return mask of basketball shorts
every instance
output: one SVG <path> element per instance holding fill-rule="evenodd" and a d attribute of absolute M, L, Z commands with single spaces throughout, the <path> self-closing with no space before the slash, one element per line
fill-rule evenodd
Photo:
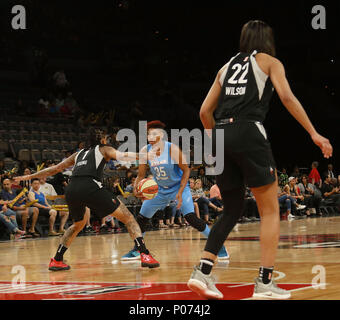
<path fill-rule="evenodd" d="M 73 177 L 70 182 L 65 191 L 65 199 L 67 203 L 69 209 L 69 213 L 72 220 L 76 222 L 83 220 L 86 208 L 87 207 L 92 210 L 95 211 L 97 216 L 101 218 L 113 213 L 120 205 L 120 203 L 118 199 L 106 189 L 102 188 L 96 181 L 89 177 Z"/>
<path fill-rule="evenodd" d="M 157 211 L 165 209 L 170 203 L 172 201 L 176 200 L 176 196 L 180 187 L 180 184 L 170 190 L 166 190 L 166 192 L 159 191 L 156 197 L 150 200 L 145 200 L 142 205 L 140 212 L 141 215 L 148 218 L 152 218 Z M 180 209 L 184 216 L 185 215 L 194 212 L 194 206 L 190 189 L 187 185 L 183 190 L 182 197 L 182 205 Z"/>
<path fill-rule="evenodd" d="M 224 150 L 221 156 L 223 156 L 224 168 L 222 174 L 216 176 L 216 182 L 221 191 L 227 191 L 241 187 L 245 185 L 251 188 L 255 188 L 271 184 L 276 181 L 276 164 L 272 153 L 271 146 L 267 138 L 266 132 L 263 126 L 260 122 L 241 121 L 237 121 L 233 123 L 221 125 L 217 125 L 213 131 L 213 152 L 216 157 L 216 150 L 222 150 L 221 146 L 216 145 L 216 129 L 223 129 L 224 143 Z"/>
<path fill-rule="evenodd" d="M 38 208 L 39 212 L 39 216 L 49 217 L 51 215 L 49 214 L 51 209 L 43 208 Z"/>

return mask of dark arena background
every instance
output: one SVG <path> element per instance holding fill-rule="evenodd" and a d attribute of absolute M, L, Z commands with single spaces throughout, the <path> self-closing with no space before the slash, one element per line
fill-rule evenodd
<path fill-rule="evenodd" d="M 284 64 L 291 89 L 304 107 L 318 132 L 330 140 L 334 148 L 333 158 L 325 159 L 305 131 L 287 111 L 275 92 L 265 124 L 279 173 L 286 169 L 288 177 L 310 173 L 312 162 L 316 161 L 323 180 L 328 165 L 332 163 L 336 179 L 340 173 L 340 103 L 339 76 L 340 47 L 339 35 L 340 1 L 334 1 L 190 1 L 156 1 L 132 0 L 86 1 L 0 0 L 0 163 L 1 185 L 6 178 L 26 174 L 25 169 L 35 172 L 51 163 L 57 163 L 80 148 L 79 143 L 86 140 L 91 127 L 99 128 L 110 134 L 110 143 L 117 148 L 116 133 L 123 128 L 138 129 L 138 121 L 162 120 L 171 129 L 203 129 L 198 113 L 219 69 L 238 52 L 241 27 L 249 20 L 258 19 L 266 22 L 274 29 L 277 57 Z M 150 299 L 198 299 L 185 285 L 206 241 L 195 229 L 181 228 L 158 229 L 162 213 L 152 220 L 146 242 L 159 245 L 157 258 L 166 269 L 154 270 L 152 274 L 140 271 L 138 264 L 123 265 L 118 258 L 130 250 L 131 242 L 123 224 L 106 221 L 104 230 L 95 215 L 91 218 L 91 230 L 83 231 L 81 235 L 90 237 L 77 238 L 73 248 L 65 253 L 73 268 L 67 275 L 48 272 L 47 265 L 58 245 L 58 237 L 48 237 L 48 219 L 40 216 L 35 229 L 41 236 L 37 239 L 24 239 L 10 233 L 0 220 L 0 299 L 115 299 L 119 300 Z M 283 208 L 279 261 L 280 269 L 287 269 L 288 280 L 278 273 L 284 287 L 296 293 L 296 299 L 340 299 L 340 285 L 317 291 L 312 286 L 312 266 L 324 265 L 330 274 L 326 281 L 334 285 L 340 281 L 335 265 L 339 263 L 339 213 L 335 207 L 324 205 L 323 215 L 307 220 L 303 214 L 290 222 Z M 219 286 L 228 300 L 251 298 L 252 288 L 248 287 L 253 278 L 246 274 L 247 269 L 255 276 L 259 259 L 259 219 L 245 215 L 226 243 L 230 246 L 231 258 L 229 266 L 220 265 L 218 270 L 231 276 L 221 276 Z M 124 197 L 135 216 L 141 205 L 126 197 L 126 190 L 138 168 L 110 162 L 105 173 L 105 186 Z M 10 288 L 13 275 L 11 271 L 13 265 L 24 265 L 26 270 L 28 293 Z M 313 29 L 312 20 L 316 15 L 311 9 L 319 4 L 326 9 L 326 29 Z M 202 180 L 206 192 L 214 183 L 214 177 L 205 176 L 201 166 L 193 163 L 191 177 Z M 14 29 L 12 22 L 16 14 L 11 11 L 16 4 L 25 7 L 25 29 Z M 49 180 L 58 195 L 62 196 L 69 177 L 66 173 Z M 34 291 L 34 285 L 45 285 L 46 291 Z M 210 212 L 212 224 L 217 217 L 215 212 Z M 61 219 L 58 214 L 55 226 L 57 231 Z M 178 280 L 174 270 L 177 265 L 180 269 Z M 319 243 L 334 243 L 323 248 Z M 53 287 L 56 283 L 61 286 L 59 291 Z M 54 204 L 62 199 L 51 198 Z M 23 187 L 31 185 L 21 184 L 16 191 Z M 65 228 L 72 224 L 68 219 Z M 17 217 L 20 229 L 21 218 Z"/>

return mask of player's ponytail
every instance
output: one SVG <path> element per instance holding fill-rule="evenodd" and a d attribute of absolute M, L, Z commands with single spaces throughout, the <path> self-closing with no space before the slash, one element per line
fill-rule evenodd
<path fill-rule="evenodd" d="M 274 38 L 274 34 L 272 29 L 269 25 L 262 21 L 258 20 L 252 20 L 245 24 L 242 29 L 241 33 L 240 44 L 240 52 L 251 54 L 256 50 L 259 53 L 265 53 L 270 55 L 274 57 L 276 56 L 276 51 Z"/>

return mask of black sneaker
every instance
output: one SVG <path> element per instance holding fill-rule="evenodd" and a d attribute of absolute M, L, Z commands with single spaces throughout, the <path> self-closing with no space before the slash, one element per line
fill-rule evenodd
<path fill-rule="evenodd" d="M 106 225 L 104 225 L 100 227 L 99 233 L 101 234 L 105 234 L 110 233 L 110 228 Z"/>
<path fill-rule="evenodd" d="M 86 226 L 84 229 L 84 233 L 88 234 L 92 234 L 97 232 L 91 227 L 93 226 Z"/>

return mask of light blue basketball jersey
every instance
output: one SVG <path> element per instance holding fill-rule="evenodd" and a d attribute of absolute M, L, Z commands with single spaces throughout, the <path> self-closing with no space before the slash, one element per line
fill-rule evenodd
<path fill-rule="evenodd" d="M 166 192 L 180 183 L 183 173 L 183 171 L 179 168 L 178 164 L 175 164 L 170 155 L 170 149 L 171 143 L 167 141 L 164 141 L 164 149 L 161 155 L 152 160 L 147 160 L 152 174 L 159 187 L 159 192 Z M 149 152 L 152 146 L 149 144 L 147 147 L 147 151 Z"/>

